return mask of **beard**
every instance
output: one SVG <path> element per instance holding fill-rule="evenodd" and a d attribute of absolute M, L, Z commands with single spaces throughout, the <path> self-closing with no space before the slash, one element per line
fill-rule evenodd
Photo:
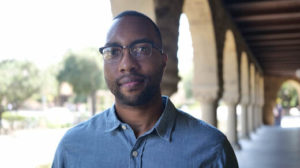
<path fill-rule="evenodd" d="M 106 82 L 109 88 L 114 95 L 117 100 L 121 103 L 125 105 L 132 106 L 139 106 L 144 105 L 148 103 L 152 100 L 155 95 L 160 95 L 160 83 L 161 81 L 164 68 L 162 67 L 158 67 L 156 71 L 150 76 L 151 75 L 148 76 L 136 73 L 132 73 L 128 75 L 125 75 L 120 77 L 114 81 L 110 81 L 106 79 Z M 121 79 L 126 76 L 136 76 L 144 79 L 145 85 L 144 89 L 139 93 L 131 96 L 128 96 L 122 93 L 121 90 L 120 85 L 118 84 Z"/>
<path fill-rule="evenodd" d="M 116 90 L 114 94 L 116 98 L 117 99 L 123 104 L 130 106 L 138 106 L 146 104 L 151 101 L 151 100 L 154 96 L 156 94 L 159 92 L 160 94 L 160 86 L 159 84 L 157 85 L 146 85 L 146 86 L 142 92 L 136 95 L 132 96 L 127 96 L 122 93 L 119 88 L 117 89 Z"/>

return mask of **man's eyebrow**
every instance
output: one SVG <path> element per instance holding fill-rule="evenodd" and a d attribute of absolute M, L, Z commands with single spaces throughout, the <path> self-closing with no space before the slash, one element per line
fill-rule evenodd
<path fill-rule="evenodd" d="M 133 45 L 139 43 L 147 42 L 148 43 L 153 43 L 151 44 L 155 43 L 151 40 L 147 38 L 141 38 L 143 39 L 139 39 L 134 41 L 129 45 Z"/>
<path fill-rule="evenodd" d="M 105 47 L 110 46 L 123 46 L 118 43 L 114 42 L 111 43 L 107 43 L 106 42 Z"/>
<path fill-rule="evenodd" d="M 144 42 L 153 44 L 153 41 L 147 38 L 141 38 L 143 39 L 139 39 L 134 41 L 129 44 L 129 46 L 131 46 L 138 43 L 143 43 Z M 106 46 L 121 46 L 122 48 L 122 45 L 116 42 L 109 42 L 104 45 Z"/>

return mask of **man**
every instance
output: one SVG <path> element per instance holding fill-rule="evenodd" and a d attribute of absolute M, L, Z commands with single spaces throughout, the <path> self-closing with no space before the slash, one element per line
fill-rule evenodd
<path fill-rule="evenodd" d="M 128 167 L 159 168 L 228 167 L 233 168 L 238 167 L 235 155 L 228 141 L 224 135 L 215 128 L 175 108 L 171 101 L 166 97 L 161 97 L 160 84 L 167 61 L 167 55 L 163 52 L 161 36 L 159 30 L 152 20 L 140 13 L 133 11 L 126 11 L 115 17 L 112 25 L 107 35 L 105 47 L 100 48 L 104 61 L 104 74 L 107 85 L 115 97 L 115 103 L 111 108 L 76 126 L 68 131 L 61 141 L 57 149 L 52 167 L 57 168 L 67 167 L 72 168 L 119 168 Z"/>

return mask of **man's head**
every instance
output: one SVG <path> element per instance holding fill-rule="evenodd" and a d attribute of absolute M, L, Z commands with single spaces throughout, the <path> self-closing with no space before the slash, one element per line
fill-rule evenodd
<path fill-rule="evenodd" d="M 115 96 L 117 103 L 133 106 L 145 105 L 155 98 L 160 97 L 160 84 L 167 60 L 167 56 L 163 53 L 161 36 L 159 30 L 153 21 L 143 14 L 133 11 L 127 11 L 120 14 L 114 18 L 112 26 L 107 34 L 105 47 L 101 48 L 100 50 L 104 58 L 104 71 L 106 83 L 111 91 Z"/>

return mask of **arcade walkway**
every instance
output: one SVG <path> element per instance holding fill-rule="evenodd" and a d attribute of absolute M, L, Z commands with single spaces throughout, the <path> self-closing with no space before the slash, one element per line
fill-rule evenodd
<path fill-rule="evenodd" d="M 236 152 L 237 157 L 239 162 L 240 168 L 300 168 L 300 127 L 294 128 L 286 128 L 267 126 L 263 126 L 256 131 L 256 133 L 251 135 L 251 140 L 241 140 L 240 143 L 242 147 L 242 150 Z"/>

